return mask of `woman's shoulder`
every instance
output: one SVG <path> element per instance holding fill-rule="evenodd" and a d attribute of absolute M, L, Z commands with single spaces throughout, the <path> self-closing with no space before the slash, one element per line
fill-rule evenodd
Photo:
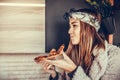
<path fill-rule="evenodd" d="M 104 55 L 105 54 L 106 56 L 107 52 L 108 48 L 107 50 L 108 46 L 108 42 L 106 41 L 104 41 L 105 47 L 105 49 L 101 48 L 102 49 L 98 49 L 96 46 L 93 51 L 93 55 L 96 57 L 99 55 Z"/>

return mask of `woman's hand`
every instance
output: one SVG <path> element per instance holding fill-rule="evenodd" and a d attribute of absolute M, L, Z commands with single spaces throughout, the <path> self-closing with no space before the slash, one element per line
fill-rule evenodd
<path fill-rule="evenodd" d="M 48 73 L 50 73 L 53 78 L 57 75 L 55 70 L 55 66 L 52 65 L 46 62 L 41 62 L 41 65 L 43 66 L 41 66 L 44 71 Z"/>
<path fill-rule="evenodd" d="M 50 63 L 48 64 L 54 65 L 58 67 L 63 69 L 64 70 L 69 73 L 70 72 L 72 71 L 77 67 L 71 59 L 62 51 L 62 52 L 64 59 L 56 60 L 45 60 L 45 62 Z"/>

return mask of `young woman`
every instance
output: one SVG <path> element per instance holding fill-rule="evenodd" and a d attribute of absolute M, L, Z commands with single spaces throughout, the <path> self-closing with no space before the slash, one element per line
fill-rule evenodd
<path fill-rule="evenodd" d="M 100 26 L 99 18 L 98 18 L 96 13 L 88 9 L 80 9 L 78 10 L 70 10 L 70 12 L 66 13 L 65 16 L 69 21 L 69 30 L 68 32 L 70 36 L 70 40 L 67 51 L 66 52 L 62 51 L 61 53 L 63 54 L 64 59 L 56 60 L 47 60 L 43 61 L 42 66 L 43 64 L 43 69 L 47 72 L 51 74 L 49 79 L 52 80 L 100 80 L 100 79 L 103 75 L 106 70 L 108 57 L 107 55 L 106 46 L 106 40 L 105 42 L 97 32 L 99 30 Z M 57 72 L 51 65 L 53 65 L 60 68 L 64 70 L 64 73 Z"/>

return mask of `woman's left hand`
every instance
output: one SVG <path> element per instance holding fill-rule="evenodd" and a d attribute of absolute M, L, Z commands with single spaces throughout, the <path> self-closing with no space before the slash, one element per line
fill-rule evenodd
<path fill-rule="evenodd" d="M 64 59 L 56 60 L 45 60 L 45 62 L 47 62 L 51 64 L 52 65 L 54 65 L 58 67 L 63 69 L 64 70 L 69 73 L 69 72 L 73 71 L 76 67 L 76 66 L 72 60 L 66 55 L 66 52 L 65 54 L 62 50 L 62 52 Z"/>

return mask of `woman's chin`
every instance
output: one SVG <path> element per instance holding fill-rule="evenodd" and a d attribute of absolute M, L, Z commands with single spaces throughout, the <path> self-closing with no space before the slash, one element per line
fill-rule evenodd
<path fill-rule="evenodd" d="M 73 46 L 74 45 L 78 45 L 78 42 L 76 42 L 72 41 Z"/>

